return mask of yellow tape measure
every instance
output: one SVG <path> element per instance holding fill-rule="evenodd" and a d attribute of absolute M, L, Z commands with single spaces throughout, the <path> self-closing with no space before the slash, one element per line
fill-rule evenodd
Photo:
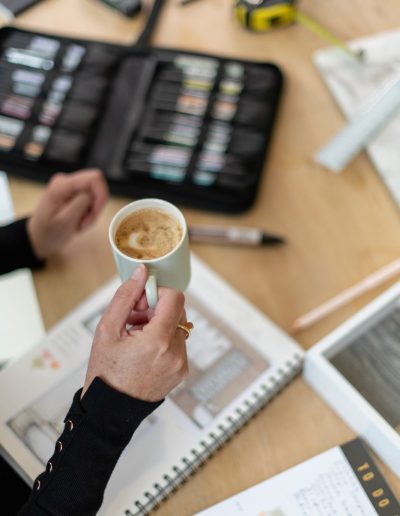
<path fill-rule="evenodd" d="M 264 31 L 291 24 L 295 21 L 296 17 L 295 1 L 267 0 L 235 0 L 235 6 L 234 11 L 236 17 L 241 24 L 247 28 L 254 31 Z"/>
<path fill-rule="evenodd" d="M 340 48 L 349 55 L 357 59 L 363 58 L 361 54 L 354 52 L 341 40 L 317 22 L 308 16 L 298 11 L 295 6 L 295 0 L 289 0 L 285 1 L 279 0 L 235 0 L 234 11 L 236 17 L 240 24 L 251 30 L 258 32 L 271 30 L 276 28 L 286 26 L 298 22 L 321 37 L 329 43 Z"/>

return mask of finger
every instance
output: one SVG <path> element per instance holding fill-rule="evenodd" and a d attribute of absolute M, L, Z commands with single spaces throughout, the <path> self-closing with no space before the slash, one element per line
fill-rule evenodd
<path fill-rule="evenodd" d="M 176 345 L 174 349 L 176 354 L 176 356 L 180 357 L 180 360 L 183 360 L 183 368 L 186 373 L 189 371 L 189 367 L 187 353 L 187 336 L 185 332 L 177 327 L 175 335 L 175 341 Z M 185 311 L 178 324 L 184 324 L 187 322 L 186 315 Z"/>
<path fill-rule="evenodd" d="M 135 310 L 138 311 L 145 311 L 149 309 L 148 305 L 147 300 L 146 294 L 144 293 L 137 303 L 135 307 Z"/>
<path fill-rule="evenodd" d="M 92 224 L 97 217 L 106 202 L 108 198 L 108 187 L 105 179 L 103 175 L 100 171 L 95 171 L 91 172 L 85 172 L 81 174 L 87 176 L 88 183 L 87 187 L 90 192 L 92 197 L 92 201 L 90 209 L 85 217 L 82 221 L 81 225 L 81 229 L 84 229 Z"/>
<path fill-rule="evenodd" d="M 91 225 L 97 217 L 108 198 L 108 189 L 107 184 L 103 175 L 99 170 L 86 170 L 88 171 L 77 172 L 73 175 L 71 177 L 74 183 L 74 187 L 88 192 L 91 196 L 91 203 L 85 216 L 81 222 L 80 229 L 84 229 Z"/>
<path fill-rule="evenodd" d="M 99 169 L 89 169 L 87 170 L 79 171 L 69 177 L 73 178 L 75 187 L 79 189 L 87 189 L 92 195 L 93 200 L 92 209 L 94 216 L 96 216 L 104 205 L 108 197 L 108 187 L 103 174 Z"/>
<path fill-rule="evenodd" d="M 105 180 L 100 170 L 96 169 L 87 169 L 69 174 L 59 173 L 54 175 L 49 185 L 49 194 L 54 205 L 58 206 L 68 201 L 78 193 L 84 191 L 91 195 L 92 200 L 91 209 L 95 215 L 99 212 L 107 199 L 108 195 L 108 188 Z"/>
<path fill-rule="evenodd" d="M 150 319 L 150 316 L 147 311 L 141 312 L 132 311 L 129 315 L 126 322 L 129 325 L 135 326 L 141 324 L 139 325 L 144 325 L 148 323 Z"/>
<path fill-rule="evenodd" d="M 131 335 L 133 335 L 139 331 L 143 330 L 143 329 L 145 325 L 134 325 L 136 326 L 131 326 L 127 331 L 127 335 L 133 336 Z"/>
<path fill-rule="evenodd" d="M 87 192 L 83 191 L 76 195 L 66 204 L 62 208 L 56 216 L 57 219 L 63 226 L 65 228 L 69 227 L 75 230 L 79 230 L 82 220 L 85 216 L 90 208 L 91 200 L 90 196 Z"/>
<path fill-rule="evenodd" d="M 150 331 L 154 331 L 161 334 L 164 334 L 170 337 L 174 335 L 178 324 L 184 312 L 184 301 L 185 301 L 183 293 L 172 289 L 160 287 L 158 290 L 159 299 L 155 309 L 154 316 L 145 329 L 149 328 Z"/>
<path fill-rule="evenodd" d="M 137 302 L 143 294 L 148 275 L 147 268 L 143 265 L 139 265 L 136 269 L 132 277 L 121 285 L 116 292 L 111 302 L 106 309 L 101 320 L 102 324 L 106 327 L 114 328 L 119 336 L 125 328 L 127 320 L 131 313 Z"/>
<path fill-rule="evenodd" d="M 69 187 L 68 176 L 66 173 L 59 172 L 54 174 L 48 184 L 45 192 L 41 202 L 45 202 L 51 209 L 57 211 L 59 207 L 63 205 L 65 201 L 71 197 L 71 192 Z"/>
<path fill-rule="evenodd" d="M 134 308 L 128 318 L 127 324 L 139 324 L 139 320 L 143 324 L 147 323 L 151 320 L 154 315 L 154 309 L 149 308 L 147 301 L 146 293 L 144 292 L 142 296 L 136 304 Z"/>
<path fill-rule="evenodd" d="M 182 345 L 186 346 L 186 340 L 188 337 L 185 331 L 177 327 L 176 330 L 176 339 L 180 345 Z M 179 321 L 178 320 L 178 324 L 184 325 L 187 321 L 186 315 L 186 311 L 184 310 L 182 315 Z"/>

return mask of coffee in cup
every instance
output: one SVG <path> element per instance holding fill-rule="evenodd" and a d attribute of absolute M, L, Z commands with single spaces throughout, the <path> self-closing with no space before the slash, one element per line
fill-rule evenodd
<path fill-rule="evenodd" d="M 163 286 L 183 291 L 187 288 L 191 276 L 189 240 L 186 221 L 181 211 L 171 203 L 160 199 L 141 199 L 125 206 L 116 213 L 111 222 L 109 229 L 109 239 L 118 271 L 122 281 L 126 281 L 132 274 L 139 264 L 144 263 L 148 270 L 149 276 L 146 286 L 146 294 L 148 303 L 151 308 L 155 307 L 158 301 L 157 286 Z"/>
<path fill-rule="evenodd" d="M 172 251 L 178 244 L 181 240 L 183 235 L 183 230 L 178 220 L 172 215 L 161 209 L 149 208 L 144 208 L 130 214 L 120 222 L 116 230 L 115 237 L 115 244 L 121 252 L 130 257 L 143 260 L 151 260 L 162 257 Z"/>

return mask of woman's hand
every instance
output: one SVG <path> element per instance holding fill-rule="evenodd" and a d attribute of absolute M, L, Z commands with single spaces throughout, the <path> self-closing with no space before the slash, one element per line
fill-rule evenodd
<path fill-rule="evenodd" d="M 144 289 L 147 278 L 147 268 L 140 264 L 132 277 L 120 286 L 98 324 L 95 334 L 84 387 L 82 393 L 82 397 L 96 375 L 109 385 L 119 391 L 141 400 L 150 401 L 159 401 L 183 380 L 188 371 L 185 338 L 185 333 L 181 330 L 177 330 L 177 325 L 186 323 L 183 294 L 168 288 L 159 288 L 159 299 L 155 310 L 148 309 L 144 293 Z"/>
<path fill-rule="evenodd" d="M 76 234 L 90 226 L 95 220 L 103 207 L 108 197 L 108 188 L 102 172 L 96 169 L 89 169 L 68 174 L 60 173 L 54 175 L 50 181 L 35 211 L 28 221 L 27 230 L 34 252 L 38 258 L 45 259 L 56 253 Z"/>

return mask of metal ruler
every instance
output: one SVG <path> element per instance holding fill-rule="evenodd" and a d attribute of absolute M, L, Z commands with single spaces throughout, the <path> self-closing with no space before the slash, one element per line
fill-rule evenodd
<path fill-rule="evenodd" d="M 341 172 L 348 164 L 386 125 L 390 120 L 400 109 L 400 76 L 391 81 L 379 92 L 367 101 L 364 108 L 335 136 L 323 147 L 318 151 L 314 157 L 315 161 L 333 172 Z"/>

